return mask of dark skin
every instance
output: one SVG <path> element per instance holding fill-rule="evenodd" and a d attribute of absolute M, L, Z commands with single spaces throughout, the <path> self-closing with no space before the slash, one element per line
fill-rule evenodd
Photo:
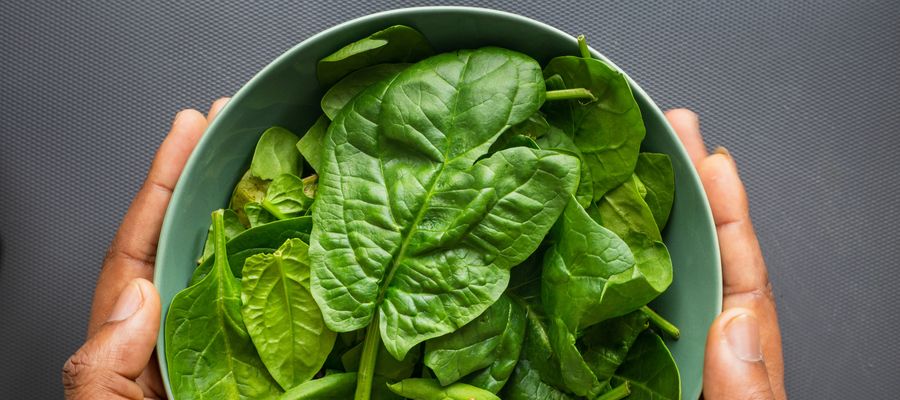
<path fill-rule="evenodd" d="M 221 99 L 212 104 L 207 117 L 195 110 L 185 110 L 178 114 L 168 135 L 160 147 L 144 184 L 134 199 L 110 248 L 97 282 L 86 343 L 67 361 L 63 369 L 63 381 L 67 399 L 163 399 L 165 395 L 154 350 L 160 321 L 159 296 L 151 282 L 158 240 L 163 218 L 174 187 L 189 156 L 209 123 L 229 99 Z M 710 400 L 727 399 L 785 399 L 781 342 L 774 299 L 760 248 L 750 220 L 746 194 L 734 161 L 728 152 L 721 148 L 710 156 L 703 143 L 696 114 L 688 110 L 679 109 L 667 112 L 666 116 L 686 148 L 703 182 L 716 223 L 723 265 L 723 311 L 710 328 L 705 356 L 703 397 Z"/>

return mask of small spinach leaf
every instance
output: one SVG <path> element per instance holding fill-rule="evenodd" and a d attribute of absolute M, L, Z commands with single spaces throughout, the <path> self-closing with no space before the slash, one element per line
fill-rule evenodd
<path fill-rule="evenodd" d="M 262 202 L 261 207 L 277 219 L 281 220 L 304 215 L 310 208 L 314 201 L 315 183 L 315 174 L 309 179 L 303 179 L 291 174 L 282 174 L 273 180 L 269 186 Z"/>
<path fill-rule="evenodd" d="M 551 385 L 546 383 L 542 380 L 538 371 L 532 367 L 532 362 L 523 359 L 518 362 L 510 379 L 503 392 L 503 398 L 509 400 L 532 400 L 536 399 L 549 400 L 570 400 L 573 398 Z"/>
<path fill-rule="evenodd" d="M 569 137 L 560 129 L 554 126 L 550 126 L 545 135 L 536 140 L 537 145 L 543 149 L 551 149 L 569 152 L 579 158 L 581 164 L 579 185 L 576 191 L 575 196 L 579 204 L 583 207 L 588 207 L 593 201 L 594 192 L 593 187 L 593 181 L 591 169 L 581 151 Z"/>
<path fill-rule="evenodd" d="M 297 238 L 305 241 L 309 240 L 312 223 L 311 217 L 305 216 L 274 222 L 245 230 L 227 242 L 228 260 L 233 275 L 240 278 L 245 259 L 256 254 L 273 252 L 288 239 Z M 192 276 L 190 285 L 197 283 L 211 270 L 214 256 L 210 258 L 196 268 Z"/>
<path fill-rule="evenodd" d="M 680 374 L 673 357 L 660 336 L 648 330 L 641 334 L 634 343 L 624 362 L 616 371 L 612 379 L 613 386 L 628 382 L 631 389 L 629 399 L 642 400 L 681 400 L 681 385 Z"/>
<path fill-rule="evenodd" d="M 271 127 L 264 132 L 257 143 L 251 163 L 250 172 L 253 176 L 266 180 L 272 180 L 283 174 L 302 175 L 302 165 L 300 155 L 295 147 L 300 138 L 282 127 Z"/>
<path fill-rule="evenodd" d="M 594 200 L 598 199 L 604 194 L 629 178 L 634 170 L 641 142 L 645 135 L 645 129 L 639 108 L 634 98 L 626 78 L 623 74 L 603 61 L 572 56 L 553 58 L 544 69 L 544 77 L 559 76 L 567 88 L 581 87 L 590 90 L 597 100 L 584 104 L 577 100 L 571 100 L 548 102 L 544 109 L 550 123 L 562 129 L 574 142 L 581 151 L 586 164 L 590 168 L 593 180 Z"/>
<path fill-rule="evenodd" d="M 330 122 L 328 118 L 324 115 L 320 115 L 313 125 L 307 131 L 296 143 L 296 147 L 302 156 L 316 172 L 320 171 L 321 166 L 322 148 L 322 143 L 327 132 Z"/>
<path fill-rule="evenodd" d="M 454 383 L 443 387 L 437 380 L 421 378 L 409 378 L 388 386 L 390 390 L 399 395 L 414 400 L 501 400 L 495 394 L 477 387 L 462 383 Z"/>
<path fill-rule="evenodd" d="M 651 211 L 639 193 L 634 179 L 630 179 L 604 196 L 598 204 L 597 212 L 601 225 L 615 233 L 628 245 L 634 256 L 635 263 L 633 267 L 615 275 L 610 278 L 597 312 L 611 317 L 625 314 L 645 305 L 662 293 L 672 283 L 672 263 L 667 249 L 662 240 Z"/>
<path fill-rule="evenodd" d="M 259 204 L 264 198 L 269 182 L 269 181 L 253 176 L 248 169 L 236 185 L 230 200 L 228 207 L 236 213 L 242 225 L 246 227 L 252 227 L 251 223 L 245 211 L 246 205 L 252 203 Z"/>
<path fill-rule="evenodd" d="M 223 211 L 218 209 L 212 214 L 215 245 L 214 261 L 211 273 L 196 284 L 181 291 L 174 297 L 167 314 L 165 329 L 165 352 L 168 364 L 168 370 L 173 393 L 180 398 L 195 398 L 264 399 L 277 397 L 282 392 L 261 361 L 245 328 L 241 314 L 241 284 L 232 274 L 227 257 Z"/>
<path fill-rule="evenodd" d="M 262 203 L 251 202 L 244 205 L 244 213 L 249 223 L 249 228 L 255 228 L 278 220 L 278 218 L 270 213 L 263 205 Z"/>
<path fill-rule="evenodd" d="M 644 198 L 651 211 L 660 231 L 664 229 L 668 220 L 674 200 L 675 186 L 673 166 L 669 157 L 665 154 L 653 153 L 640 153 L 635 168 L 635 174 L 644 185 L 646 192 Z"/>
<path fill-rule="evenodd" d="M 241 297 L 243 306 L 241 312 L 248 331 L 264 364 L 282 388 L 290 389 L 309 380 L 320 370 L 335 342 L 336 334 L 325 327 L 321 312 L 309 292 L 309 274 L 308 245 L 299 239 L 289 239 L 272 254 L 258 254 L 247 259 L 243 268 Z"/>
<path fill-rule="evenodd" d="M 582 352 L 584 360 L 589 366 L 602 385 L 607 385 L 617 368 L 622 364 L 638 335 L 649 327 L 649 321 L 647 315 L 640 310 L 596 324 L 584 331 L 583 336 L 579 339 L 578 348 Z"/>
<path fill-rule="evenodd" d="M 332 120 L 336 117 L 337 113 L 342 109 L 357 95 L 365 89 L 378 82 L 396 77 L 401 71 L 409 67 L 410 64 L 377 64 L 351 73 L 342 79 L 329 89 L 321 99 L 321 107 L 326 116 Z"/>
<path fill-rule="evenodd" d="M 374 33 L 365 38 L 349 44 L 330 55 L 320 60 L 317 67 L 317 77 L 322 86 L 330 86 L 351 72 L 368 66 L 385 63 L 401 63 L 418 61 L 433 54 L 433 50 L 424 37 L 416 30 L 410 27 L 401 25 L 395 25 Z"/>
<path fill-rule="evenodd" d="M 481 370 L 474 378 L 482 384 L 475 383 L 467 377 L 466 382 L 495 393 L 502 387 L 514 367 L 519 355 L 524 334 L 525 322 L 524 312 L 519 305 L 513 302 L 506 296 L 502 296 L 481 315 L 454 332 L 426 342 L 424 364 L 433 370 L 442 385 L 453 383 L 476 371 Z"/>

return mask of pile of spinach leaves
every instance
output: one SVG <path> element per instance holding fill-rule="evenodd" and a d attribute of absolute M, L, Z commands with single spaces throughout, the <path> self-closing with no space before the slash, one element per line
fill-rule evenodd
<path fill-rule="evenodd" d="M 672 264 L 660 233 L 667 221 L 674 199 L 674 174 L 667 155 L 639 152 L 646 130 L 626 78 L 609 64 L 591 57 L 582 36 L 579 40 L 581 55 L 554 57 L 543 69 L 534 58 L 496 46 L 436 54 L 419 31 L 395 25 L 349 45 L 319 61 L 318 79 L 329 88 L 321 100 L 323 114 L 301 138 L 280 126 L 266 130 L 257 143 L 249 169 L 235 187 L 228 209 L 213 212 L 208 238 L 189 286 L 173 299 L 165 325 L 166 355 L 173 392 L 177 398 L 279 399 L 680 399 L 680 375 L 658 331 L 677 338 L 678 330 L 646 306 L 672 282 Z"/>

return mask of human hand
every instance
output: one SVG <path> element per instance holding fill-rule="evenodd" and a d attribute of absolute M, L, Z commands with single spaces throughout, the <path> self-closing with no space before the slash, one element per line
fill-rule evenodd
<path fill-rule="evenodd" d="M 733 158 L 724 148 L 718 148 L 713 156 L 707 153 L 700 131 L 698 116 L 689 110 L 678 109 L 667 111 L 666 116 L 681 140 L 698 172 L 709 201 L 717 231 L 722 261 L 723 289 L 723 313 L 716 318 L 709 331 L 706 349 L 703 382 L 703 397 L 708 400 L 731 399 L 786 399 L 783 380 L 784 372 L 780 333 L 777 318 L 774 298 L 762 254 L 750 220 L 747 197 Z"/>
<path fill-rule="evenodd" d="M 185 110 L 177 113 L 170 131 L 157 152 L 145 182 L 135 197 L 109 249 L 97 282 L 88 328 L 87 342 L 67 360 L 63 368 L 63 383 L 67 399 L 158 399 L 166 397 L 154 352 L 160 321 L 160 305 L 158 293 L 150 281 L 153 273 L 157 245 L 163 218 L 175 185 L 189 156 L 208 125 L 227 102 L 227 97 L 213 102 L 207 117 L 195 110 Z"/>

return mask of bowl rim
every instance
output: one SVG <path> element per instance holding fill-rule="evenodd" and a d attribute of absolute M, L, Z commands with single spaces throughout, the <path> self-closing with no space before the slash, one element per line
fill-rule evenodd
<path fill-rule="evenodd" d="M 321 38 L 359 23 L 394 16 L 400 16 L 422 12 L 461 12 L 493 16 L 536 27 L 556 33 L 575 44 L 578 42 L 575 37 L 549 24 L 534 19 L 510 12 L 487 8 L 466 6 L 421 6 L 394 9 L 369 14 L 348 20 L 323 30 L 301 41 L 285 51 L 267 64 L 236 91 L 229 102 L 219 111 L 218 116 L 207 128 L 189 157 L 171 195 L 161 227 L 156 253 L 170 245 L 169 233 L 176 222 L 172 211 L 185 195 L 180 184 L 182 178 L 198 168 L 198 154 L 204 153 L 214 139 L 205 133 L 216 130 L 233 103 L 242 99 L 255 89 L 266 76 L 286 60 Z M 636 98 L 642 97 L 649 106 L 649 111 L 662 122 L 666 133 L 679 144 L 671 150 L 683 159 L 691 160 L 684 146 L 659 107 L 631 76 L 612 61 L 592 47 L 588 47 L 592 56 L 607 63 L 624 75 Z M 160 324 L 156 349 L 159 370 L 168 399 L 174 399 L 167 373 L 167 363 L 164 352 L 165 320 L 168 309 L 161 308 Z M 716 297 L 714 306 L 719 314 L 722 310 L 722 270 L 720 249 L 717 235 L 713 234 L 712 256 L 715 261 L 714 275 Z M 688 168 L 690 171 L 687 177 L 699 189 L 702 208 L 710 224 L 707 228 L 713 232 L 717 232 L 709 202 L 698 173 L 695 168 Z M 162 279 L 162 268 L 156 268 L 160 258 L 154 264 L 153 282 L 156 286 Z"/>

